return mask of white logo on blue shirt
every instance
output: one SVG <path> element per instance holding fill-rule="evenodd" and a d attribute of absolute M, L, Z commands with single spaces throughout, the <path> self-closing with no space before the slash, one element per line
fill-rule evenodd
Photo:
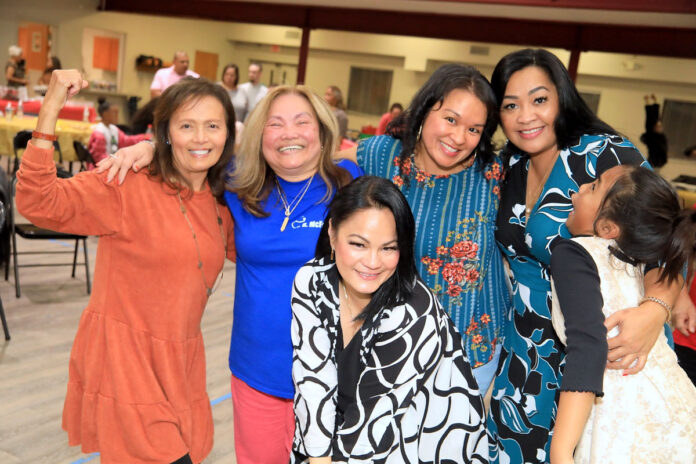
<path fill-rule="evenodd" d="M 300 219 L 294 220 L 291 224 L 292 229 L 306 228 L 321 228 L 323 225 L 323 220 L 315 221 L 307 221 L 306 217 L 302 216 Z"/>

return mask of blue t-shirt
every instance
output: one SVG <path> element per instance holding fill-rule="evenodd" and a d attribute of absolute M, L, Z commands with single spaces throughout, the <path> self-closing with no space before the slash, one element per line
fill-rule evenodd
<path fill-rule="evenodd" d="M 498 158 L 484 167 L 477 161 L 470 167 L 452 175 L 429 175 L 416 167 L 411 156 L 403 167 L 399 167 L 398 159 L 402 146 L 401 141 L 388 136 L 378 136 L 361 141 L 357 151 L 358 165 L 368 174 L 392 180 L 405 196 L 412 210 L 416 225 L 415 258 L 421 278 L 438 298 L 462 335 L 470 364 L 475 368 L 487 363 L 493 358 L 495 347 L 500 341 L 503 319 L 511 304 L 501 254 L 497 247 L 494 235 L 500 192 L 499 183 L 503 166 Z"/>
<path fill-rule="evenodd" d="M 291 399 L 295 395 L 291 374 L 292 363 L 291 322 L 291 293 L 293 281 L 298 270 L 314 256 L 316 244 L 326 213 L 328 202 L 320 202 L 326 192 L 326 185 L 320 176 L 316 173 L 308 190 L 291 215 L 284 231 L 279 231 L 285 217 L 283 206 L 278 196 L 277 187 L 273 189 L 263 206 L 264 210 L 270 213 L 270 217 L 256 217 L 245 210 L 235 193 L 225 192 L 225 198 L 234 219 L 235 242 L 237 255 L 234 312 L 229 359 L 229 367 L 233 374 L 252 388 L 274 396 Z M 277 178 L 290 204 L 301 192 L 308 181 L 290 182 Z M 354 178 L 362 175 L 362 170 L 351 161 L 341 160 L 338 165 L 348 170 Z"/>

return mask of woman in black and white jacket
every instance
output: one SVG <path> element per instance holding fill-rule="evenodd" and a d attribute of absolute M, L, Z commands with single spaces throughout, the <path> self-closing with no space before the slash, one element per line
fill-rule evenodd
<path fill-rule="evenodd" d="M 427 462 L 486 463 L 488 455 L 483 403 L 462 345 L 462 338 L 434 296 L 418 277 L 413 255 L 415 229 L 413 216 L 404 197 L 389 180 L 364 175 L 336 193 L 318 242 L 315 258 L 300 269 L 295 279 L 292 300 L 292 322 L 294 401 L 296 427 L 292 459 L 297 462 L 322 463 L 341 462 L 412 463 Z"/>

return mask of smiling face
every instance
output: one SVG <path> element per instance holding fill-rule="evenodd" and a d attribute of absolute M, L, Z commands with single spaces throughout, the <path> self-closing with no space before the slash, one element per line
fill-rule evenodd
<path fill-rule="evenodd" d="M 595 222 L 599 212 L 600 207 L 606 194 L 611 188 L 619 177 L 625 172 L 625 166 L 616 166 L 604 172 L 595 182 L 581 185 L 579 191 L 571 196 L 573 209 L 567 219 L 566 224 L 568 229 L 573 236 L 580 235 L 595 235 Z M 598 235 L 603 236 L 600 232 Z"/>
<path fill-rule="evenodd" d="M 422 127 L 421 138 L 415 149 L 416 160 L 420 168 L 433 175 L 442 175 L 454 173 L 463 170 L 462 161 L 468 157 L 478 145 L 486 122 L 487 112 L 485 105 L 471 92 L 461 89 L 453 89 L 444 99 L 442 105 L 437 104 L 428 112 Z"/>
<path fill-rule="evenodd" d="M 288 181 L 300 181 L 310 177 L 316 173 L 321 155 L 321 149 L 319 123 L 311 105 L 304 97 L 296 94 L 287 93 L 278 96 L 270 105 L 262 139 L 262 151 L 265 160 L 277 175 Z"/>
<path fill-rule="evenodd" d="M 544 70 L 535 66 L 530 66 L 513 73 L 509 80 L 502 100 L 500 114 L 501 125 L 505 134 L 510 142 L 531 156 L 557 151 L 557 141 L 554 129 L 554 123 L 559 113 L 559 99 L 556 87 Z"/>
<path fill-rule="evenodd" d="M 178 172 L 198 191 L 202 189 L 208 170 L 216 164 L 222 154 L 227 138 L 227 129 L 223 105 L 215 98 L 211 96 L 205 96 L 194 100 L 190 99 L 183 103 L 174 113 L 170 121 L 168 131 L 173 157 L 173 163 Z"/>
<path fill-rule="evenodd" d="M 330 222 L 329 229 L 329 235 L 332 247 L 335 251 L 335 262 L 344 284 L 354 311 L 365 306 L 377 289 L 393 275 L 399 262 L 400 255 L 394 215 L 388 208 L 370 208 L 357 211 L 339 224 L 335 230 Z"/>
<path fill-rule="evenodd" d="M 229 88 L 234 88 L 236 85 L 237 76 L 236 75 L 236 71 L 234 67 L 230 67 L 225 70 L 225 71 L 223 75 L 223 83 Z"/>

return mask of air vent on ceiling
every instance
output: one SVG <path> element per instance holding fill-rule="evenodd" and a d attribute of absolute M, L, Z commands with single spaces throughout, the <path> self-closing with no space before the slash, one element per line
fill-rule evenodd
<path fill-rule="evenodd" d="M 287 30 L 285 34 L 286 39 L 299 39 L 300 37 L 300 32 L 296 30 Z"/>
<path fill-rule="evenodd" d="M 471 45 L 470 48 L 470 54 L 473 55 L 488 56 L 490 53 L 490 48 L 489 46 L 477 45 Z"/>

